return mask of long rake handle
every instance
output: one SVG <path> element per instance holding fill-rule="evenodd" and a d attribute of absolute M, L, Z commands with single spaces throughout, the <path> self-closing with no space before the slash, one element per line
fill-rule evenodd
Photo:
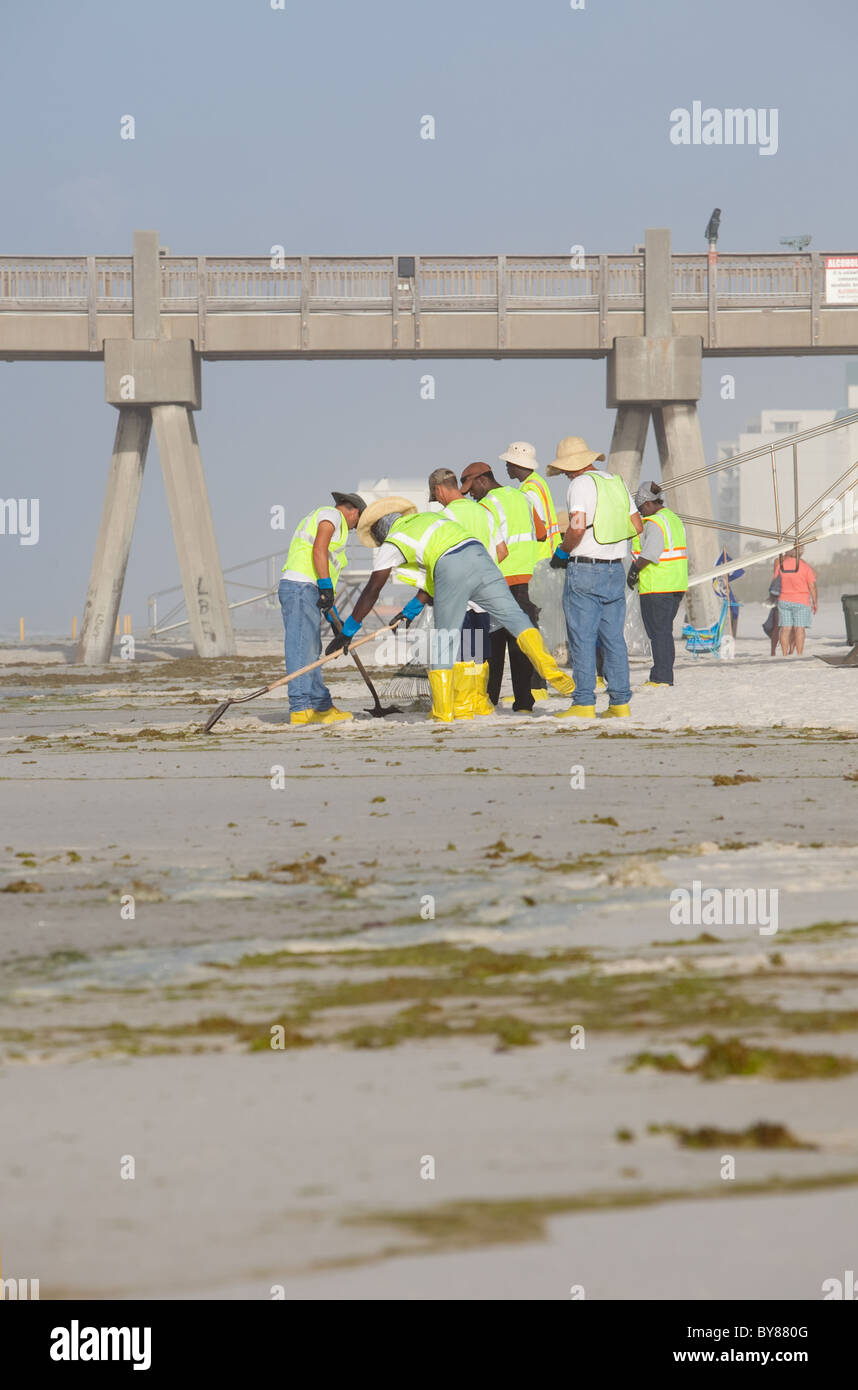
<path fill-rule="evenodd" d="M 380 635 L 386 632 L 395 630 L 398 624 L 393 623 L 365 635 L 355 642 L 351 643 L 347 653 L 341 649 L 328 655 L 324 655 L 315 661 L 303 667 L 280 678 L 250 695 L 235 698 L 230 702 L 235 703 L 250 700 L 281 686 L 298 677 L 320 666 L 336 659 L 344 654 L 351 654 L 353 649 L 374 640 Z"/>

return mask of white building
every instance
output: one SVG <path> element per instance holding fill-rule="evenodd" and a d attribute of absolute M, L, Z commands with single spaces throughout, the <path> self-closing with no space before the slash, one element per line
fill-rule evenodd
<path fill-rule="evenodd" d="M 819 497 L 823 499 L 800 524 L 804 526 L 833 501 L 844 485 L 834 486 L 851 463 L 858 463 L 858 423 L 797 445 L 799 515 Z M 771 457 L 768 453 L 714 476 L 716 514 L 723 519 L 776 532 L 777 526 Z M 762 410 L 759 419 L 751 422 L 736 440 L 718 445 L 718 461 L 777 442 L 858 411 L 858 363 L 847 364 L 847 397 L 845 409 L 815 410 L 792 408 Z M 823 563 L 839 551 L 858 546 L 858 483 L 853 483 L 851 493 L 828 518 L 833 533 L 814 544 L 807 558 L 813 564 Z M 793 453 L 790 448 L 780 448 L 775 453 L 780 529 L 789 532 L 793 527 L 795 512 Z M 732 552 L 760 548 L 769 542 L 724 530 L 721 539 Z M 832 529 L 839 524 L 847 526 L 841 533 Z"/>

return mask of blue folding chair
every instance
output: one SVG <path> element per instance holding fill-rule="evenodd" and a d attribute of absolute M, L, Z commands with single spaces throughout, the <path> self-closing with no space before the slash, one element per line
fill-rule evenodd
<path fill-rule="evenodd" d="M 682 637 L 686 642 L 686 649 L 694 655 L 717 653 L 721 645 L 725 630 L 727 626 L 729 613 L 729 605 L 726 598 L 722 601 L 721 613 L 715 624 L 703 629 L 699 629 L 690 624 L 686 624 L 682 630 Z"/>

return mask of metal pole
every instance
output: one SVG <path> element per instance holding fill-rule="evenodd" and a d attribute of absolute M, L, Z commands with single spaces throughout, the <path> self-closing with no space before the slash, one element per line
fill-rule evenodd
<path fill-rule="evenodd" d="M 858 467 L 858 460 L 856 460 L 832 483 L 828 485 L 818 497 L 813 500 L 804 510 L 798 518 L 801 523 L 829 493 L 829 488 L 833 488 L 838 486 L 852 474 Z M 841 493 L 839 497 L 834 499 L 836 503 L 845 494 Z"/>
<path fill-rule="evenodd" d="M 695 525 L 717 530 L 723 530 L 765 538 L 778 540 L 782 538 L 780 533 L 741 525 L 737 523 L 729 523 L 715 519 L 702 518 L 682 513 L 681 518 L 685 524 Z"/>
<path fill-rule="evenodd" d="M 837 420 L 803 431 L 772 445 L 762 445 L 743 453 L 676 477 L 662 484 L 662 490 L 666 490 L 732 467 L 738 464 L 765 455 L 773 448 L 778 449 L 786 447 L 792 442 L 798 444 L 834 430 L 858 423 L 858 412 Z"/>
<path fill-rule="evenodd" d="M 775 446 L 771 445 L 771 460 L 774 500 L 775 514 L 777 533 L 777 537 L 780 541 L 782 537 L 782 532 L 780 518 L 779 501 L 775 452 Z"/>
<path fill-rule="evenodd" d="M 795 519 L 794 523 L 795 541 L 796 547 L 798 546 L 799 536 L 799 490 L 798 467 L 798 446 L 793 442 L 792 450 L 793 454 L 794 496 L 794 513 Z"/>

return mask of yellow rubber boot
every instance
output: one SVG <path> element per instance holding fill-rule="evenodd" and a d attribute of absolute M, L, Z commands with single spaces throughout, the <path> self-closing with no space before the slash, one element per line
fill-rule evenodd
<path fill-rule="evenodd" d="M 443 722 L 453 722 L 453 672 L 451 668 L 444 670 L 428 670 L 428 676 L 432 698 L 432 707 L 429 719 Z"/>
<path fill-rule="evenodd" d="M 313 711 L 313 723 L 330 724 L 345 721 L 352 720 L 354 717 L 352 713 L 339 710 L 336 706 L 324 711 Z"/>
<path fill-rule="evenodd" d="M 305 726 L 313 723 L 315 711 L 311 710 L 290 712 L 290 726 Z"/>
<path fill-rule="evenodd" d="M 555 717 L 560 718 L 574 717 L 581 718 L 595 718 L 595 706 L 591 706 L 577 705 L 573 704 L 568 709 L 557 712 Z"/>
<path fill-rule="evenodd" d="M 473 700 L 473 677 L 470 670 L 474 663 L 456 662 L 453 667 L 452 713 L 455 720 L 473 719 L 474 715 Z"/>
<path fill-rule="evenodd" d="M 572 676 L 561 671 L 556 662 L 547 649 L 537 628 L 531 627 L 522 632 L 516 639 L 518 647 L 530 661 L 537 673 L 562 694 L 570 694 L 574 692 L 575 686 Z"/>
<path fill-rule="evenodd" d="M 595 688 L 597 691 L 606 689 L 606 682 L 604 676 L 597 675 L 595 684 Z"/>
<path fill-rule="evenodd" d="M 548 699 L 548 695 L 546 690 L 542 688 L 537 689 L 532 689 L 531 693 L 535 702 Z"/>
<path fill-rule="evenodd" d="M 656 682 L 648 679 L 644 684 L 646 687 L 661 688 L 673 688 L 668 683 L 660 682 Z"/>
<path fill-rule="evenodd" d="M 477 717 L 495 714 L 495 708 L 487 694 L 489 675 L 489 663 L 485 662 L 481 664 L 471 663 L 473 675 L 473 697 L 474 713 Z"/>
<path fill-rule="evenodd" d="M 603 718 L 619 718 L 630 717 L 630 706 L 627 704 L 620 704 L 616 705 L 612 704 L 608 708 L 600 717 Z"/>

